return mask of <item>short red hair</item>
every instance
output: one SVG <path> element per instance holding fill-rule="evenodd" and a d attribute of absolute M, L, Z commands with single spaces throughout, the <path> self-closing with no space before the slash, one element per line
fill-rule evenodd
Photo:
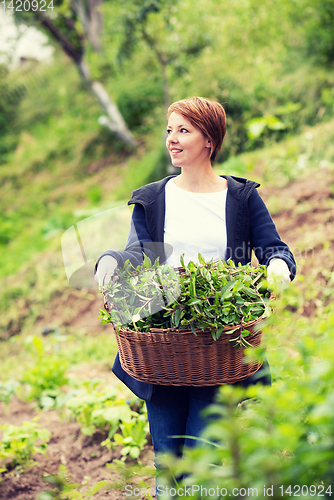
<path fill-rule="evenodd" d="M 226 115 L 223 106 L 218 102 L 195 96 L 190 98 L 184 99 L 176 102 L 170 105 L 167 112 L 167 119 L 174 112 L 180 113 L 190 121 L 192 125 L 200 129 L 203 134 L 210 139 L 211 145 L 211 151 L 210 158 L 212 162 L 214 161 L 218 152 L 220 151 L 226 131 Z"/>

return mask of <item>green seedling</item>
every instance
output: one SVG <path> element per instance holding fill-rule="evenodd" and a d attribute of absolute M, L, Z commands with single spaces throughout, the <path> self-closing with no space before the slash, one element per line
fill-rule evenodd
<path fill-rule="evenodd" d="M 122 457 L 122 461 L 125 461 L 128 456 L 133 459 L 138 459 L 147 442 L 146 436 L 149 430 L 148 427 L 148 423 L 146 415 L 137 415 L 128 422 L 124 422 L 120 424 L 121 434 L 114 434 L 114 441 L 116 445 L 121 445 L 122 447 L 121 453 Z M 108 446 L 108 441 L 101 444 L 107 446 Z"/>
<path fill-rule="evenodd" d="M 80 483 L 73 483 L 67 468 L 63 465 L 60 465 L 58 474 L 46 476 L 43 480 L 53 486 L 53 490 L 46 490 L 42 492 L 37 496 L 37 500 L 68 500 L 72 499 L 81 500 L 89 500 L 93 499 L 94 495 L 104 487 L 108 485 L 109 481 L 100 481 L 94 485 L 91 486 L 89 490 L 85 493 L 80 492 L 81 488 L 89 483 L 91 477 L 85 476 L 83 481 Z"/>
<path fill-rule="evenodd" d="M 28 388 L 28 393 L 27 398 L 30 400 L 36 399 L 41 407 L 49 408 L 54 406 L 56 398 L 61 392 L 60 388 L 68 383 L 68 379 L 66 375 L 68 364 L 66 360 L 57 355 L 50 355 L 39 358 L 35 365 L 25 371 L 21 379 L 23 383 L 27 384 Z"/>
<path fill-rule="evenodd" d="M 20 386 L 19 382 L 10 379 L 4 382 L 0 382 L 0 401 L 2 401 L 8 408 L 8 405 L 10 401 L 15 395 L 19 386 Z"/>
<path fill-rule="evenodd" d="M 88 391 L 87 388 L 83 388 L 81 391 L 66 402 L 65 406 L 75 420 L 81 424 L 81 432 L 85 435 L 91 436 L 97 431 L 107 430 L 110 439 L 118 429 L 121 421 L 125 422 L 130 421 L 134 413 L 128 403 L 123 399 L 117 399 L 117 392 L 114 388 L 110 389 Z"/>
<path fill-rule="evenodd" d="M 6 423 L 0 427 L 0 431 L 2 432 L 2 437 L 0 443 L 0 459 L 3 460 L 7 470 L 12 469 L 18 465 L 23 466 L 29 465 L 32 453 L 39 453 L 46 454 L 47 444 L 50 438 L 51 434 L 49 430 L 42 428 L 38 425 L 35 418 L 32 422 L 25 422 L 20 426 L 18 426 Z"/>

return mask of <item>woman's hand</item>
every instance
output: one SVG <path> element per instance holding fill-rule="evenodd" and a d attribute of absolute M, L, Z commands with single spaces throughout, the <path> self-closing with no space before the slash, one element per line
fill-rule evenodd
<path fill-rule="evenodd" d="M 99 284 L 99 287 L 107 286 L 111 280 L 118 265 L 117 260 L 113 257 L 109 255 L 105 255 L 100 259 L 94 278 Z"/>
<path fill-rule="evenodd" d="M 287 264 L 283 259 L 277 258 L 273 258 L 270 262 L 267 268 L 267 280 L 270 285 L 274 285 L 278 292 L 285 290 L 289 286 L 290 282 L 290 271 Z"/>

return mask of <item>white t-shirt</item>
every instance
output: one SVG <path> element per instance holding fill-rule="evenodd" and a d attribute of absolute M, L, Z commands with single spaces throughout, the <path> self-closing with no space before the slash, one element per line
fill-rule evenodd
<path fill-rule="evenodd" d="M 196 193 L 187 191 L 182 189 L 177 186 L 172 178 L 166 183 L 165 190 L 165 209 L 164 242 L 172 246 L 173 252 L 167 260 L 168 263 L 176 267 L 181 265 L 180 260 L 180 256 L 184 253 L 185 264 L 191 260 L 198 263 L 198 252 L 202 255 L 206 261 L 221 259 L 225 257 L 227 245 L 226 222 L 225 216 L 226 210 L 226 201 L 227 189 L 219 192 L 209 193 Z"/>

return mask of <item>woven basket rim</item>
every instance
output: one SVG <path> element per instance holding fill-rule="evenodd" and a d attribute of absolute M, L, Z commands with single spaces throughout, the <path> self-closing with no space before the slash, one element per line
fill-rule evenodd
<path fill-rule="evenodd" d="M 153 334 L 169 334 L 186 335 L 190 333 L 194 336 L 194 334 L 191 328 L 155 328 L 151 328 L 149 332 L 145 332 L 138 330 L 131 329 L 125 326 L 121 326 L 117 327 L 112 323 L 114 329 L 117 333 L 117 329 L 123 332 L 130 333 L 134 332 L 141 335 L 145 336 L 149 336 Z M 263 321 L 265 318 L 258 318 L 257 320 L 253 320 L 247 323 L 240 323 L 236 325 L 225 325 L 222 333 L 227 332 L 231 330 L 236 330 L 241 328 L 245 329 L 250 328 Z M 212 330 L 208 328 L 204 330 L 198 328 L 194 328 L 195 332 L 199 334 L 211 334 Z M 255 335 L 257 332 L 254 333 L 249 335 Z"/>

